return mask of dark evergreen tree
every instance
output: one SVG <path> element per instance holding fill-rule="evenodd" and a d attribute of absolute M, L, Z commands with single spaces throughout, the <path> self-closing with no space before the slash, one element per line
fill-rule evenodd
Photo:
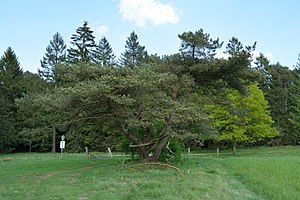
<path fill-rule="evenodd" d="M 22 91 L 23 91 L 21 82 L 23 78 L 23 71 L 20 66 L 20 64 L 16 55 L 10 46 L 6 51 L 2 57 L 0 61 L 0 76 L 1 82 L 0 80 L 1 86 L 1 93 L 6 96 L 6 101 L 14 103 L 15 98 L 20 98 L 22 95 Z"/>
<path fill-rule="evenodd" d="M 264 91 L 262 92 L 267 93 L 269 89 L 271 82 L 271 76 L 269 72 L 270 66 L 270 62 L 267 57 L 265 57 L 261 52 L 260 55 L 257 57 L 255 62 L 254 63 L 254 69 L 258 74 L 258 78 L 257 83 L 258 81 L 259 87 Z"/>
<path fill-rule="evenodd" d="M 230 39 L 229 42 L 226 47 L 226 51 L 223 53 L 226 53 L 230 55 L 231 56 L 233 56 L 239 53 L 243 50 L 243 46 L 241 42 L 235 37 L 232 37 L 231 41 Z"/>
<path fill-rule="evenodd" d="M 148 57 L 148 54 L 146 50 L 145 51 L 145 46 L 142 46 L 139 44 L 138 37 L 134 31 L 133 31 L 127 39 L 126 42 L 125 48 L 125 52 L 121 55 L 121 59 L 120 61 L 123 66 L 126 66 L 132 68 L 137 66 L 142 62 Z"/>
<path fill-rule="evenodd" d="M 17 130 L 16 118 L 17 108 L 15 102 L 16 99 L 22 97 L 23 93 L 23 83 L 22 85 L 23 77 L 23 72 L 21 68 L 17 56 L 10 46 L 4 53 L 5 54 L 1 57 L 0 64 L 0 152 L 8 152 L 12 150 L 16 141 L 16 128 Z"/>
<path fill-rule="evenodd" d="M 68 49 L 68 59 L 70 63 L 79 63 L 81 62 L 86 63 L 93 62 L 94 60 L 94 54 L 96 46 L 96 44 L 94 40 L 96 38 L 93 36 L 93 32 L 91 29 L 88 25 L 88 22 L 85 21 L 82 27 L 80 27 L 76 30 L 76 34 L 73 34 L 71 38 L 71 43 L 73 46 L 73 48 Z"/>
<path fill-rule="evenodd" d="M 290 93 L 289 89 L 291 85 L 292 76 L 291 72 L 288 67 L 284 67 L 278 63 L 277 64 L 269 66 L 270 82 L 266 91 L 266 98 L 269 103 L 271 111 L 271 116 L 274 120 L 278 130 L 280 131 L 280 136 L 282 144 L 289 144 L 294 140 L 290 137 L 291 135 L 291 125 L 289 121 L 289 112 L 291 104 L 290 99 Z"/>
<path fill-rule="evenodd" d="M 216 50 L 222 46 L 223 42 L 219 43 L 219 38 L 215 40 L 211 39 L 209 34 L 203 32 L 203 28 L 194 33 L 190 31 L 188 32 L 184 32 L 183 34 L 179 34 L 178 37 L 182 40 L 181 45 L 180 51 L 183 55 L 186 58 L 190 58 L 194 60 L 199 59 L 209 59 L 213 58 L 216 54 Z"/>
<path fill-rule="evenodd" d="M 96 48 L 95 56 L 96 60 L 96 62 L 101 64 L 105 66 L 113 66 L 116 64 L 115 59 L 116 58 L 114 54 L 111 46 L 106 38 L 107 37 L 102 37 L 100 41 L 99 40 L 99 44 Z"/>
<path fill-rule="evenodd" d="M 300 63 L 300 53 L 298 56 L 298 62 L 295 67 L 295 68 L 292 72 L 292 79 L 290 89 L 289 91 L 290 95 L 289 94 L 291 103 L 289 113 L 289 120 L 292 125 L 292 127 L 291 136 L 293 140 L 293 144 L 299 144 L 300 140 L 300 114 L 299 116 L 300 110 Z"/>
<path fill-rule="evenodd" d="M 37 69 L 40 76 L 41 77 L 46 80 L 46 81 L 51 82 L 55 81 L 55 69 L 58 64 L 63 64 L 66 60 L 66 45 L 61 35 L 57 32 L 50 41 L 50 44 L 47 46 L 45 55 L 41 61 L 41 69 Z"/>

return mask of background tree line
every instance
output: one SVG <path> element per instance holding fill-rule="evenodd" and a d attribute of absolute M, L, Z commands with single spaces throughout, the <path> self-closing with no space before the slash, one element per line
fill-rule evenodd
<path fill-rule="evenodd" d="M 0 153 L 22 151 L 56 151 L 61 134 L 66 134 L 68 152 L 82 152 L 85 146 L 93 150 L 98 151 L 109 147 L 138 154 L 142 160 L 153 161 L 177 154 L 181 147 L 190 147 L 194 148 L 231 145 L 235 153 L 237 144 L 250 145 L 299 145 L 300 120 L 298 120 L 300 105 L 299 94 L 300 80 L 299 73 L 300 62 L 292 69 L 278 64 L 270 64 L 269 60 L 262 54 L 252 62 L 251 52 L 255 49 L 255 45 L 245 46 L 235 37 L 229 40 L 224 53 L 228 55 L 228 59 L 215 57 L 216 53 L 224 44 L 218 39 L 214 39 L 202 29 L 195 32 L 185 32 L 178 35 L 182 42 L 178 53 L 160 57 L 155 54 L 149 54 L 139 42 L 137 34 L 133 31 L 126 40 L 125 49 L 118 61 L 107 39 L 103 37 L 97 44 L 90 27 L 84 22 L 71 37 L 71 47 L 67 47 L 61 35 L 57 31 L 47 47 L 45 55 L 41 60 L 41 67 L 36 74 L 23 71 L 13 50 L 9 47 L 2 56 L 0 62 Z"/>

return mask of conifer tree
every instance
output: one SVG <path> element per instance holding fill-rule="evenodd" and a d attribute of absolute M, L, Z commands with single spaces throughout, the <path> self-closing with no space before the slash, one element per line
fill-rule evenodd
<path fill-rule="evenodd" d="M 96 63 L 99 63 L 105 66 L 112 66 L 116 64 L 115 59 L 115 54 L 114 56 L 112 48 L 111 46 L 106 38 L 107 37 L 102 37 L 100 41 L 99 40 L 99 44 L 96 48 L 95 56 L 96 60 Z"/>
<path fill-rule="evenodd" d="M 93 32 L 91 29 L 88 25 L 88 22 L 85 21 L 82 27 L 80 27 L 76 30 L 76 34 L 73 34 L 71 38 L 71 44 L 74 46 L 67 50 L 68 52 L 68 59 L 70 63 L 79 63 L 81 62 L 86 63 L 93 62 L 94 60 L 94 54 L 96 46 L 96 44 L 94 40 L 96 38 L 93 36 Z"/>
<path fill-rule="evenodd" d="M 7 152 L 11 151 L 16 138 L 16 118 L 17 108 L 15 102 L 16 99 L 22 97 L 23 93 L 23 83 L 22 85 L 23 77 L 23 72 L 21 68 L 17 56 L 10 46 L 4 53 L 0 60 L 0 153 Z"/>
<path fill-rule="evenodd" d="M 230 39 L 229 42 L 226 47 L 226 51 L 223 53 L 226 53 L 230 55 L 230 56 L 234 56 L 235 55 L 243 50 L 243 46 L 241 42 L 235 37 L 232 37 L 231 41 Z"/>
<path fill-rule="evenodd" d="M 214 40 L 210 38 L 210 34 L 204 33 L 203 29 L 200 29 L 194 33 L 190 31 L 188 32 L 184 32 L 183 34 L 179 34 L 178 37 L 182 40 L 181 45 L 180 51 L 186 59 L 187 58 L 191 58 L 192 60 L 201 59 L 210 59 L 214 57 L 216 53 L 216 50 L 222 46 L 223 42 L 219 43 L 219 38 L 215 40 Z"/>
<path fill-rule="evenodd" d="M 270 66 L 270 62 L 267 57 L 260 53 L 261 54 L 257 57 L 255 62 L 253 63 L 255 64 L 254 71 L 255 69 L 258 73 L 259 74 L 258 81 L 260 87 L 263 91 L 263 92 L 267 93 L 268 91 L 272 80 L 271 75 L 268 70 L 269 70 Z"/>
<path fill-rule="evenodd" d="M 46 80 L 46 81 L 51 82 L 55 81 L 55 69 L 58 64 L 63 64 L 66 60 L 66 45 L 61 35 L 57 31 L 50 42 L 51 43 L 47 46 L 45 55 L 41 61 L 41 69 L 37 69 L 40 76 L 41 77 Z"/>
<path fill-rule="evenodd" d="M 134 31 L 133 31 L 127 39 L 126 42 L 125 48 L 125 52 L 121 55 L 121 59 L 120 61 L 123 66 L 126 66 L 132 68 L 137 66 L 142 62 L 143 62 L 148 55 L 147 51 L 145 50 L 145 46 L 142 46 L 139 44 L 138 37 Z"/>
<path fill-rule="evenodd" d="M 293 144 L 295 145 L 299 144 L 300 140 L 300 114 L 299 116 L 300 110 L 300 62 L 300 53 L 298 56 L 298 62 L 294 70 L 290 73 L 292 73 L 292 78 L 291 85 L 289 89 L 290 97 L 290 102 L 289 117 L 289 121 L 292 125 L 291 138 L 293 140 Z"/>

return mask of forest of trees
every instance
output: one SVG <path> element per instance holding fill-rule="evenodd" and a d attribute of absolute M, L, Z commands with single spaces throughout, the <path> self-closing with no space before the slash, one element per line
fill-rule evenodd
<path fill-rule="evenodd" d="M 136 152 L 142 161 L 156 161 L 169 154 L 175 154 L 180 148 L 211 148 L 218 147 L 225 148 L 232 147 L 235 154 L 237 145 L 249 146 L 264 145 L 298 145 L 300 138 L 300 56 L 297 64 L 291 69 L 278 63 L 273 64 L 262 54 L 253 59 L 251 52 L 255 50 L 255 43 L 248 46 L 243 45 L 238 38 L 232 37 L 225 46 L 226 58 L 216 58 L 216 52 L 222 48 L 224 42 L 220 42 L 219 38 L 214 39 L 202 29 L 195 32 L 185 32 L 177 36 L 182 40 L 177 54 L 161 56 L 147 52 L 146 47 L 140 44 L 136 33 L 132 32 L 126 40 L 124 53 L 117 59 L 106 37 L 97 42 L 88 23 L 84 22 L 71 37 L 71 47 L 67 46 L 59 32 L 55 33 L 48 46 L 37 74 L 22 71 L 16 54 L 9 46 L 0 59 L 0 153 L 21 152 L 57 152 L 61 135 L 66 135 L 66 152 L 83 152 L 85 146 L 94 151 L 100 151 L 108 147 L 118 151 Z"/>

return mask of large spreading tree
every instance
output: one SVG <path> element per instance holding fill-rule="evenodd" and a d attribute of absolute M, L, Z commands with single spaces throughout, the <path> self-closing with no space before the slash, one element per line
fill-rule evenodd
<path fill-rule="evenodd" d="M 248 74 L 250 59 L 250 54 L 249 50 L 245 50 L 228 60 L 224 59 L 215 59 L 211 53 L 209 59 L 202 57 L 192 63 L 181 54 L 167 57 L 162 60 L 151 63 L 140 63 L 138 68 L 131 65 L 126 65 L 122 68 L 100 68 L 94 65 L 76 66 L 70 68 L 67 66 L 61 68 L 63 74 L 69 74 L 69 76 L 65 76 L 66 82 L 71 84 L 67 87 L 57 88 L 56 92 L 47 97 L 49 103 L 56 102 L 57 105 L 61 105 L 61 109 L 73 116 L 70 123 L 76 122 L 98 124 L 104 124 L 122 133 L 131 143 L 130 147 L 139 149 L 140 157 L 142 161 L 158 161 L 160 157 L 162 150 L 168 143 L 170 138 L 185 135 L 200 134 L 201 126 L 209 125 L 210 118 L 204 110 L 203 105 L 199 104 L 203 96 L 199 94 L 199 88 L 203 87 L 202 83 L 212 88 L 222 83 L 222 86 L 234 87 L 239 88 L 242 84 L 238 84 L 244 76 Z M 214 52 L 215 46 L 200 46 L 206 52 Z M 85 68 L 85 72 L 77 73 L 80 68 Z M 206 37 L 207 42 L 212 40 Z"/>

